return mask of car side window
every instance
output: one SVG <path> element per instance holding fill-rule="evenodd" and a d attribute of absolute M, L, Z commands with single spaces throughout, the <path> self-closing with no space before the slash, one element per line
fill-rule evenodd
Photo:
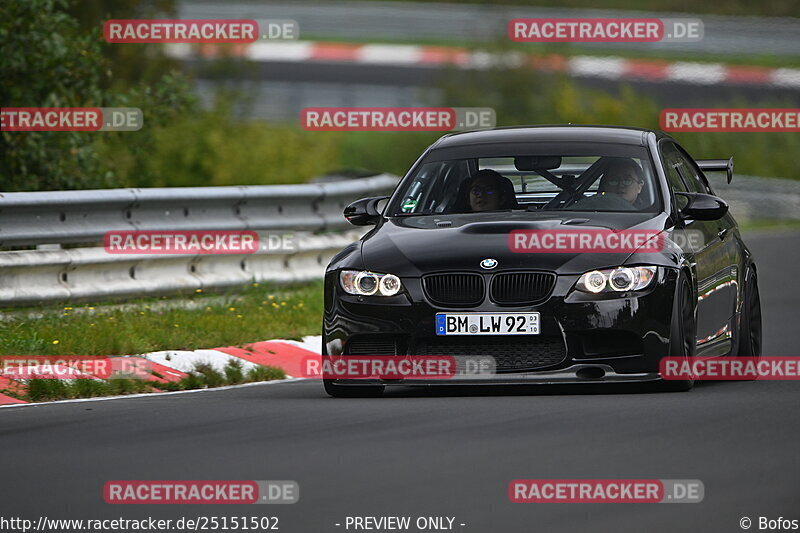
<path fill-rule="evenodd" d="M 683 178 L 678 170 L 681 164 L 679 157 L 679 153 L 673 143 L 666 142 L 661 144 L 660 150 L 662 157 L 664 169 L 669 183 L 672 189 L 676 192 L 688 192 L 689 190 L 685 183 Z"/>
<path fill-rule="evenodd" d="M 684 163 L 679 156 L 680 155 L 675 145 L 670 142 L 662 142 L 660 147 L 665 173 L 671 188 L 674 192 L 689 192 L 685 178 L 679 170 Z M 678 209 L 682 209 L 688 201 L 687 197 L 680 195 L 675 195 L 675 199 Z"/>
<path fill-rule="evenodd" d="M 689 192 L 709 194 L 710 191 L 706 183 L 705 178 L 695 166 L 687 154 L 677 144 L 670 142 L 664 143 L 662 152 L 665 156 L 665 163 L 669 167 L 677 171 Z"/>
<path fill-rule="evenodd" d="M 466 161 L 442 161 L 424 165 L 411 184 L 401 204 L 401 212 L 406 213 L 433 212 L 443 212 L 447 207 L 447 200 L 455 197 L 455 191 L 468 173 Z M 445 198 L 445 203 L 438 203 L 439 198 Z"/>
<path fill-rule="evenodd" d="M 708 183 L 706 178 L 696 166 L 691 158 L 682 147 L 676 145 L 678 156 L 683 164 L 682 167 L 685 176 L 690 188 L 695 192 L 707 194 L 713 194 Z"/>

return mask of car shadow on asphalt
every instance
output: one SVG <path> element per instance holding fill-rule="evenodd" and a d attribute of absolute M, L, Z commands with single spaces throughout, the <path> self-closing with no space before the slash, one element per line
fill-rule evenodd
<path fill-rule="evenodd" d="M 507 385 L 463 385 L 409 386 L 393 386 L 387 387 L 384 393 L 385 398 L 418 397 L 506 396 L 543 396 L 566 395 L 598 395 L 633 394 L 688 394 L 701 390 L 707 390 L 723 386 L 725 382 L 719 381 L 697 382 L 693 390 L 684 393 L 666 391 L 659 382 L 639 383 L 600 383 L 578 384 L 541 384 Z"/>

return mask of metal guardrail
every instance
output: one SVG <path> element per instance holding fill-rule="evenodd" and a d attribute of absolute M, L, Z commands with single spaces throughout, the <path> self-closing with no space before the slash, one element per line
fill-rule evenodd
<path fill-rule="evenodd" d="M 257 186 L 165 188 L 0 193 L 0 248 L 47 244 L 101 243 L 104 232 L 127 230 L 211 230 L 330 231 L 349 229 L 349 225 L 342 216 L 342 211 L 347 204 L 360 197 L 389 193 L 395 186 L 399 178 L 388 173 L 367 178 L 315 184 Z"/>
<path fill-rule="evenodd" d="M 0 251 L 0 307 L 23 306 L 56 301 L 96 301 L 192 292 L 198 289 L 209 290 L 266 281 L 287 282 L 320 278 L 331 256 L 360 237 L 364 231 L 354 231 L 341 214 L 345 206 L 357 198 L 387 194 L 397 185 L 398 176 L 382 174 L 374 177 L 315 184 L 262 186 L 96 190 L 0 194 L 0 247 L 40 246 L 35 250 Z M 208 254 L 194 255 L 110 254 L 97 246 L 106 232 L 123 230 L 251 230 L 261 233 L 294 232 L 292 249 L 275 251 L 265 247 L 252 254 Z M 85 244 L 91 246 L 61 249 L 60 244 Z"/>
<path fill-rule="evenodd" d="M 724 173 L 706 173 L 716 194 L 728 202 L 732 213 L 738 221 L 753 220 L 800 220 L 800 180 L 793 180 L 773 178 L 766 178 L 734 174 L 732 183 L 728 184 Z"/>
<path fill-rule="evenodd" d="M 273 253 L 261 251 L 248 255 L 231 254 L 177 255 L 142 255 L 136 254 L 112 255 L 97 247 L 57 250 L 33 250 L 0 252 L 0 306 L 25 306 L 58 301 L 100 301 L 138 297 L 193 293 L 198 289 L 208 291 L 266 281 L 281 283 L 320 279 L 330 258 L 343 248 L 361 237 L 363 232 L 352 231 L 347 233 L 296 236 L 295 249 L 290 252 Z"/>
<path fill-rule="evenodd" d="M 0 245 L 15 246 L 100 242 L 104 233 L 111 230 L 213 229 L 296 232 L 293 250 L 276 252 L 264 249 L 250 255 L 113 255 L 98 247 L 0 251 L 0 307 L 23 306 L 59 301 L 98 301 L 219 289 L 255 282 L 286 282 L 319 279 L 333 254 L 361 237 L 363 231 L 329 232 L 351 227 L 342 216 L 342 208 L 356 198 L 387 193 L 397 184 L 397 176 L 383 175 L 370 178 L 318 184 L 277 186 L 114 190 L 0 194 Z M 760 178 L 737 175 L 729 186 L 723 176 L 709 175 L 717 194 L 728 201 L 736 218 L 800 220 L 800 181 Z"/>

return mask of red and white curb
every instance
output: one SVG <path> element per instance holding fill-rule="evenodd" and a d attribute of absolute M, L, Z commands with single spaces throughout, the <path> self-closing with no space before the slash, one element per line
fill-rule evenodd
<path fill-rule="evenodd" d="M 240 361 L 245 371 L 258 366 L 269 366 L 281 368 L 286 374 L 288 379 L 303 375 L 302 365 L 311 357 L 321 357 L 321 336 L 308 336 L 299 341 L 285 340 L 272 340 L 247 344 L 240 347 L 228 347 L 188 351 L 172 350 L 147 353 L 137 355 L 152 362 L 153 375 L 150 381 L 163 382 L 176 382 L 182 379 L 200 363 L 206 363 L 221 373 L 230 361 Z M 0 377 L 0 390 L 8 390 L 24 394 L 25 382 Z M 11 396 L 0 393 L 0 407 L 28 403 Z M 125 396 L 127 397 L 142 396 L 153 396 L 151 394 Z M 101 400 L 103 397 L 84 400 Z M 221 387 L 216 390 L 230 387 Z"/>
<path fill-rule="evenodd" d="M 701 85 L 731 84 L 762 85 L 784 88 L 800 88 L 800 69 L 726 65 L 721 63 L 679 62 L 651 59 L 631 59 L 616 57 L 580 56 L 567 56 L 556 54 L 528 54 L 521 52 L 493 53 L 456 47 L 381 44 L 365 44 L 296 41 L 292 42 L 259 42 L 248 44 L 223 45 L 215 44 L 165 44 L 167 55 L 176 59 L 213 58 L 226 55 L 264 62 L 277 62 L 338 63 L 383 66 L 431 67 L 452 66 L 465 69 L 483 70 L 500 65 L 527 67 L 543 71 L 561 72 L 574 76 L 666 82 L 677 82 Z"/>

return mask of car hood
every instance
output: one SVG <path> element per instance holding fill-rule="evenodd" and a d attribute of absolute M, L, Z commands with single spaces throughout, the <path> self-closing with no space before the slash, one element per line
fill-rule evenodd
<path fill-rule="evenodd" d="M 482 272 L 481 261 L 488 258 L 495 259 L 499 264 L 493 271 L 520 269 L 546 270 L 566 274 L 579 274 L 591 269 L 616 266 L 624 263 L 632 253 L 517 253 L 509 249 L 509 233 L 514 230 L 574 230 L 578 229 L 597 230 L 601 229 L 620 230 L 664 230 L 668 218 L 665 214 L 641 213 L 583 213 L 575 212 L 556 214 L 506 212 L 439 216 L 432 215 L 388 218 L 364 238 L 362 245 L 362 258 L 366 269 L 410 277 L 415 277 L 429 272 L 458 270 Z"/>

